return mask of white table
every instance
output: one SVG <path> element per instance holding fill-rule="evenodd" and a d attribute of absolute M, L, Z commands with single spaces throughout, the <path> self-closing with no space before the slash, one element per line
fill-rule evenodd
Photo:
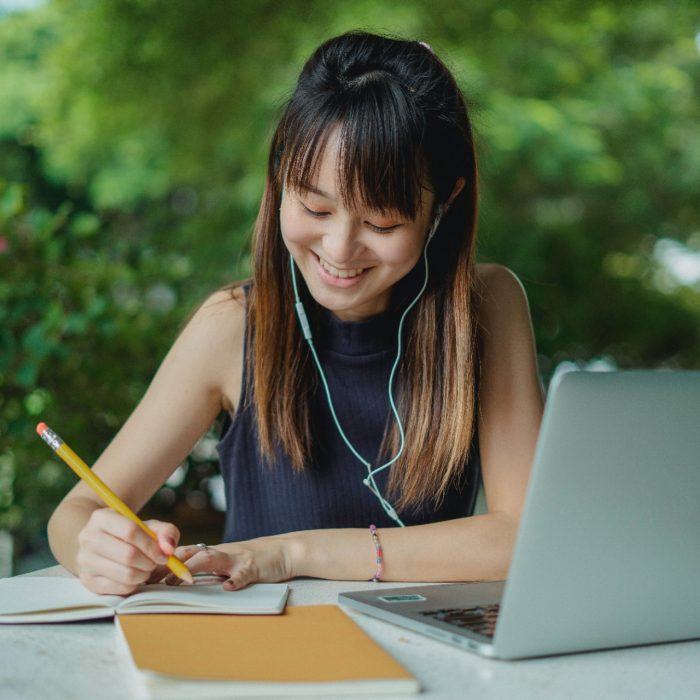
<path fill-rule="evenodd" d="M 562 698 L 566 700 L 616 698 L 628 700 L 665 699 L 679 700 L 700 698 L 700 641 L 677 643 L 513 662 L 488 660 L 347 609 L 352 618 L 418 678 L 423 688 L 423 694 L 401 697 L 428 700 L 453 698 L 541 700 Z M 125 653 L 117 643 L 112 621 L 48 625 L 0 626 L 0 700 L 47 698 L 51 700 L 123 699 L 131 697 L 129 679 L 131 671 Z M 371 583 L 293 580 L 289 604 L 336 603 L 339 591 L 360 589 L 376 585 Z M 52 567 L 29 575 L 66 575 L 62 567 Z"/>

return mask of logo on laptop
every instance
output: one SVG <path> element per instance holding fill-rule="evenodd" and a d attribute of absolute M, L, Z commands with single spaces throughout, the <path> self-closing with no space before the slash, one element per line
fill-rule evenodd
<path fill-rule="evenodd" d="M 378 596 L 379 599 L 385 602 L 392 603 L 413 602 L 424 601 L 427 599 L 423 596 L 418 594 L 396 594 L 394 595 Z"/>

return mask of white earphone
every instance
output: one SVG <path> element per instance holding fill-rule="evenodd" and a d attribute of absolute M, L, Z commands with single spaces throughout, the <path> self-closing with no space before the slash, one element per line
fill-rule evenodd
<path fill-rule="evenodd" d="M 423 253 L 423 258 L 425 271 L 423 283 L 418 293 L 406 308 L 400 318 L 397 335 L 397 353 L 391 371 L 388 386 L 389 400 L 392 412 L 396 421 L 400 439 L 400 446 L 395 456 L 385 463 L 373 469 L 370 462 L 361 455 L 348 439 L 337 417 L 327 380 L 315 348 L 310 327 L 303 304 L 299 297 L 294 258 L 290 255 L 291 276 L 296 310 L 303 335 L 309 347 L 323 385 L 332 418 L 341 437 L 352 453 L 367 469 L 367 475 L 363 480 L 364 485 L 368 487 L 379 501 L 388 516 L 403 528 L 404 525 L 391 503 L 383 497 L 374 479 L 375 475 L 389 467 L 400 458 L 405 446 L 405 436 L 403 426 L 393 396 L 393 385 L 402 350 L 402 332 L 404 320 L 409 312 L 418 301 L 427 287 L 429 273 L 427 252 L 428 246 L 435 234 L 442 218 L 444 210 L 442 205 L 438 205 L 435 218 L 427 235 Z"/>

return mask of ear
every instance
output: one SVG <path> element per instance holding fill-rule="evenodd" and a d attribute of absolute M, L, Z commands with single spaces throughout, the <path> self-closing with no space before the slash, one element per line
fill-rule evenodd
<path fill-rule="evenodd" d="M 444 209 L 446 212 L 452 202 L 460 193 L 464 189 L 466 182 L 465 177 L 459 177 L 456 181 L 452 191 L 446 202 L 445 201 Z"/>

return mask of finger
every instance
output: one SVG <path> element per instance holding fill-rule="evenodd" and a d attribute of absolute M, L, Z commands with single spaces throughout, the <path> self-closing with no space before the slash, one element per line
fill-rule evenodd
<path fill-rule="evenodd" d="M 168 557 L 161 549 L 158 543 L 154 540 L 136 523 L 110 509 L 100 509 L 92 514 L 91 520 L 96 528 L 139 549 L 154 564 L 164 564 Z"/>
<path fill-rule="evenodd" d="M 223 584 L 224 590 L 232 591 L 241 589 L 257 580 L 257 579 L 251 566 L 242 566 L 234 565 L 233 569 L 230 574 L 228 579 Z"/>
<path fill-rule="evenodd" d="M 197 545 L 184 545 L 176 548 L 173 555 L 184 562 L 189 560 L 196 555 L 200 553 L 204 553 L 208 550 L 209 551 L 213 551 L 215 547 L 207 547 L 207 550 L 204 550 Z"/>
<path fill-rule="evenodd" d="M 153 567 L 148 560 L 138 561 L 134 566 L 134 558 L 127 557 L 123 560 L 102 556 L 101 552 L 89 551 L 79 553 L 77 562 L 79 573 L 91 576 L 102 576 L 110 579 L 118 583 L 127 585 L 133 588 L 147 581 L 153 573 Z"/>
<path fill-rule="evenodd" d="M 81 574 L 80 579 L 81 583 L 89 590 L 94 593 L 101 595 L 112 595 L 127 596 L 136 589 L 127 585 L 116 582 L 106 577 Z"/>
<path fill-rule="evenodd" d="M 139 570 L 148 575 L 154 570 L 156 563 L 139 548 L 131 542 L 122 540 L 107 532 L 99 531 L 95 533 L 87 533 L 80 538 L 81 546 L 78 556 L 81 566 L 90 570 L 93 566 L 92 561 L 96 558 L 108 560 L 127 568 Z M 163 553 L 158 554 L 162 564 L 166 559 Z"/>
<path fill-rule="evenodd" d="M 187 567 L 193 575 L 196 573 L 192 568 L 191 559 L 202 550 L 195 545 L 188 545 L 177 547 L 173 553 L 173 556 L 177 557 L 182 562 L 187 564 Z M 184 582 L 178 576 L 171 572 L 163 578 L 163 583 L 170 585 L 179 585 Z"/>
<path fill-rule="evenodd" d="M 134 591 L 148 579 L 150 572 L 127 567 L 117 562 L 96 555 L 92 557 L 89 566 L 81 569 L 80 578 L 100 580 L 102 585 L 100 592 L 105 592 L 106 581 L 111 581 L 110 592 L 121 595 L 125 595 Z"/>
<path fill-rule="evenodd" d="M 204 570 L 226 578 L 223 585 L 224 590 L 238 590 L 260 579 L 256 563 L 254 553 L 248 550 L 243 549 L 234 555 L 209 546 L 207 551 L 201 553 L 199 560 L 195 557 L 191 566 L 195 570 Z"/>
<path fill-rule="evenodd" d="M 189 545 L 189 546 L 178 548 L 177 553 L 183 555 L 183 561 L 186 561 L 188 567 L 193 574 L 210 573 L 219 576 L 228 577 L 232 569 L 234 562 L 234 556 L 228 553 L 211 546 L 205 550 L 195 545 Z"/>
<path fill-rule="evenodd" d="M 169 575 L 172 575 L 169 569 L 165 566 L 158 566 L 153 571 L 149 578 L 145 582 L 146 584 L 165 583 L 164 579 Z"/>
<path fill-rule="evenodd" d="M 150 520 L 145 523 L 157 535 L 157 543 L 163 553 L 170 556 L 174 553 L 180 538 L 180 533 L 177 527 L 170 523 L 154 520 Z"/>
<path fill-rule="evenodd" d="M 195 544 L 179 547 L 174 554 L 186 564 L 191 573 L 198 578 L 199 583 L 219 582 L 228 578 L 233 565 L 233 556 L 214 547 L 209 547 L 205 550 Z M 182 582 L 173 574 L 169 574 L 163 581 L 169 585 L 178 585 Z M 211 575 L 211 580 L 204 581 L 202 574 Z"/>

